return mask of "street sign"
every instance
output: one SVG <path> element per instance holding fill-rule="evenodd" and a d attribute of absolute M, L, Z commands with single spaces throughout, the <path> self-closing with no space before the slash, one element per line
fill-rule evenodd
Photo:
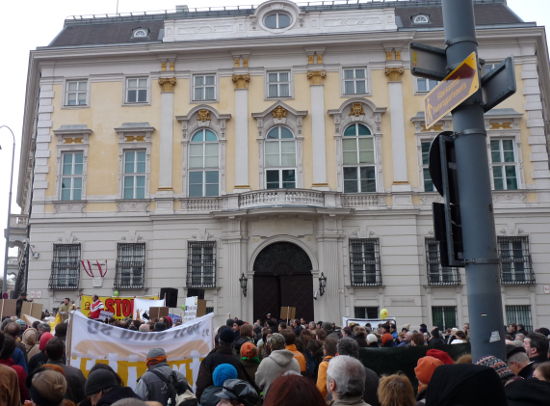
<path fill-rule="evenodd" d="M 477 92 L 480 86 L 479 76 L 477 66 L 477 60 L 476 53 L 472 52 L 440 83 L 426 96 L 425 101 L 426 128 L 430 128 L 442 118 L 458 106 L 465 100 Z"/>
<path fill-rule="evenodd" d="M 410 68 L 413 75 L 439 81 L 445 78 L 448 72 L 445 49 L 434 47 L 419 43 L 412 42 L 409 47 L 410 51 Z"/>
<path fill-rule="evenodd" d="M 483 106 L 485 113 L 491 109 L 516 92 L 516 83 L 512 58 L 508 57 L 500 64 L 481 78 L 483 99 Z"/>

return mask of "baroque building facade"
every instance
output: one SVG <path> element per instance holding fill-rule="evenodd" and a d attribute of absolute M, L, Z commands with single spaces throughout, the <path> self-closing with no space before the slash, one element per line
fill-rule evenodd
<path fill-rule="evenodd" d="M 17 216 L 24 265 L 19 280 L 33 298 L 51 309 L 63 298 L 87 294 L 139 296 L 170 288 L 181 304 L 185 296 L 199 295 L 212 311 L 252 320 L 286 306 L 296 306 L 298 317 L 339 322 L 343 316 L 376 318 L 383 307 L 401 324 L 424 322 L 442 327 L 461 326 L 468 318 L 463 269 L 441 267 L 432 225 L 431 202 L 439 200 L 428 171 L 429 142 L 441 131 L 452 129 L 450 114 L 429 130 L 424 123 L 423 99 L 436 82 L 411 76 L 409 46 L 412 40 L 443 47 L 441 5 L 431 1 L 298 4 L 285 0 L 269 0 L 255 8 L 189 10 L 179 6 L 174 13 L 70 19 L 50 45 L 31 51 L 18 194 L 22 214 Z M 475 2 L 479 56 L 485 60 L 484 71 L 512 55 L 518 92 L 486 114 L 487 149 L 490 159 L 505 320 L 533 326 L 550 325 L 550 176 L 548 154 L 549 63 L 544 28 L 520 20 L 501 0 Z"/>

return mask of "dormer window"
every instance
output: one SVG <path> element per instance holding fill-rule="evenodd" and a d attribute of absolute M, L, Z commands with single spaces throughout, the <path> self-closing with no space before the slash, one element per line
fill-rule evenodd
<path fill-rule="evenodd" d="M 144 38 L 148 37 L 149 33 L 149 30 L 144 28 L 136 28 L 138 29 L 134 29 L 132 33 L 132 38 L 137 39 Z"/>
<path fill-rule="evenodd" d="M 430 23 L 430 19 L 428 15 L 421 14 L 413 16 L 412 20 L 413 24 L 426 24 Z"/>
<path fill-rule="evenodd" d="M 274 11 L 276 12 L 269 13 L 265 16 L 263 21 L 265 26 L 270 29 L 282 29 L 286 28 L 290 26 L 292 22 L 292 17 L 288 13 L 280 11 Z"/>

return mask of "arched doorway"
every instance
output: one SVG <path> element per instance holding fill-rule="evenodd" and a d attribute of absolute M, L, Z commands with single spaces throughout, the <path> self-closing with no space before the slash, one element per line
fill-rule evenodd
<path fill-rule="evenodd" d="M 303 317 L 307 320 L 314 320 L 313 307 L 313 284 L 311 260 L 301 247 L 289 242 L 276 242 L 264 248 L 258 255 L 253 265 L 254 275 L 254 320 L 261 319 L 268 311 L 274 315 L 279 316 L 281 306 L 296 306 L 296 317 Z"/>

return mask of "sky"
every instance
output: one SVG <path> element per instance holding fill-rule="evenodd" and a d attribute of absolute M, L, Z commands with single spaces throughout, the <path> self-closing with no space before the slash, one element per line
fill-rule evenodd
<path fill-rule="evenodd" d="M 0 50 L 3 56 L 0 66 L 0 125 L 7 125 L 13 130 L 16 140 L 16 149 L 13 188 L 12 213 L 19 213 L 20 210 L 16 203 L 17 187 L 17 175 L 19 164 L 19 150 L 22 127 L 25 92 L 29 55 L 29 51 L 48 44 L 62 29 L 65 18 L 75 15 L 112 14 L 117 11 L 122 12 L 135 12 L 164 10 L 175 11 L 176 4 L 186 4 L 191 8 L 196 8 L 262 4 L 262 1 L 254 0 L 130 0 L 20 0 L 16 1 L 2 1 L 0 12 L 3 17 L 0 27 Z M 2 127 L 0 131 L 0 215 L 0 230 L 4 230 L 6 226 L 9 190 L 11 158 L 11 137 L 9 131 Z M 539 25 L 550 27 L 550 0 L 508 0 L 509 7 L 525 21 L 535 21 Z M 0 235 L 0 274 L 3 274 L 5 241 L 2 231 Z M 16 250 L 12 249 L 9 255 L 16 255 Z"/>

